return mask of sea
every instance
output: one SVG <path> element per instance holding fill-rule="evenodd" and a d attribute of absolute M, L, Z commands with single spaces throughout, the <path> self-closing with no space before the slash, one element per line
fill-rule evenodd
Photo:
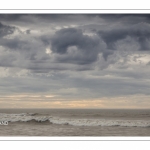
<path fill-rule="evenodd" d="M 0 109 L 0 136 L 150 136 L 150 109 Z"/>

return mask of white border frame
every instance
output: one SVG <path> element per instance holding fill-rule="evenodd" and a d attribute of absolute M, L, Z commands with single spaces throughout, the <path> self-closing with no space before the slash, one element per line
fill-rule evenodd
<path fill-rule="evenodd" d="M 50 9 L 52 10 L 48 9 L 1 9 L 0 12 L 0 14 L 150 14 L 150 9 L 111 9 Z M 9 137 L 2 137 L 1 135 L 0 140 L 1 141 L 150 141 L 150 137 L 111 137 L 110 136 L 106 137 L 80 137 L 82 136 L 77 137 L 73 137 L 67 136 L 69 137 L 42 137 L 44 136 L 36 137 L 31 136 L 25 137 L 18 137 L 20 136 L 13 137 L 7 136 Z"/>

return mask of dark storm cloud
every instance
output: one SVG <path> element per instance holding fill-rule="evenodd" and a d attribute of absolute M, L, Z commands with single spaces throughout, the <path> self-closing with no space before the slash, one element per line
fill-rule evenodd
<path fill-rule="evenodd" d="M 13 20 L 14 21 L 18 20 L 23 16 L 25 15 L 21 14 L 0 14 L 0 16 L 1 20 L 6 21 Z"/>
<path fill-rule="evenodd" d="M 10 38 L 4 37 L 10 35 L 11 35 L 16 31 L 20 32 L 21 34 L 21 32 L 17 27 L 8 25 L 5 25 L 0 22 L 0 45 L 11 49 L 21 49 L 22 45 L 26 45 L 25 44 L 27 45 L 27 42 L 25 41 L 20 40 L 18 37 Z"/>
<path fill-rule="evenodd" d="M 100 35 L 107 45 L 107 48 L 110 49 L 114 50 L 116 49 L 116 45 L 115 45 L 118 40 L 121 40 L 127 38 L 128 36 L 136 40 L 140 45 L 139 51 L 140 50 L 150 50 L 150 43 L 149 45 L 150 39 L 150 29 L 149 24 L 144 23 L 140 23 L 140 24 L 135 25 L 127 27 L 128 28 L 124 27 L 119 29 L 115 29 L 104 31 L 99 31 L 98 34 Z"/>
<path fill-rule="evenodd" d="M 13 50 L 17 49 L 16 50 L 18 49 L 21 50 L 23 46 L 24 50 L 28 50 L 29 48 L 29 42 L 21 40 L 17 38 L 12 38 L 14 39 L 1 39 L 0 44 L 5 47 L 12 49 L 11 50 L 15 49 Z"/>
<path fill-rule="evenodd" d="M 16 28 L 12 26 L 5 25 L 0 22 L 0 37 L 1 37 L 14 33 L 14 32 Z"/>
<path fill-rule="evenodd" d="M 56 34 L 52 37 L 51 42 L 51 51 L 52 49 L 53 53 L 57 53 L 61 55 L 64 55 L 68 53 L 70 48 L 70 55 L 66 55 L 66 57 L 61 57 L 57 58 L 60 59 L 57 61 L 69 62 L 83 64 L 88 64 L 93 62 L 96 61 L 97 57 L 99 52 L 103 50 L 102 48 L 100 39 L 96 36 L 92 36 L 84 35 L 82 31 L 83 30 L 72 28 L 65 28 L 67 29 L 62 29 L 56 32 Z"/>
<path fill-rule="evenodd" d="M 62 18 L 66 18 L 71 15 L 64 14 L 63 16 L 59 14 L 49 14 L 51 15 L 47 14 L 0 14 L 1 20 L 5 21 L 9 21 L 7 20 L 12 21 L 21 21 L 22 20 L 23 22 L 24 17 L 28 17 L 26 18 L 31 17 L 38 18 L 47 19 L 45 20 L 49 19 L 54 21 L 55 20 L 60 20 Z"/>
<path fill-rule="evenodd" d="M 58 53 L 63 54 L 67 52 L 67 48 L 70 46 L 76 46 L 82 49 L 84 49 L 88 51 L 89 48 L 93 48 L 94 46 L 99 44 L 99 41 L 94 40 L 88 36 L 83 35 L 82 31 L 80 30 L 78 30 L 74 28 L 66 28 L 68 29 L 64 29 L 57 31 L 53 38 L 52 37 L 51 44 L 53 52 L 57 52 Z"/>
<path fill-rule="evenodd" d="M 123 26 L 128 24 L 132 25 L 130 24 L 136 24 L 140 22 L 143 22 L 150 23 L 150 14 L 98 14 L 96 15 L 95 13 L 95 17 L 96 16 L 100 18 L 102 18 L 106 21 L 110 23 L 115 23 L 119 22 L 123 24 Z"/>
<path fill-rule="evenodd" d="M 69 21 L 72 17 L 72 22 L 75 18 L 77 22 L 81 17 L 85 17 L 85 19 L 89 19 L 98 18 L 98 19 L 103 18 L 103 19 L 108 21 L 109 22 L 114 22 L 118 20 L 118 21 L 120 20 L 127 23 L 137 23 L 142 20 L 142 21 L 147 22 L 149 22 L 150 16 L 150 14 L 74 14 L 76 15 L 72 14 L 0 14 L 0 16 L 1 20 L 5 20 L 6 21 L 10 20 L 15 21 L 23 20 L 24 17 L 31 17 L 29 16 L 36 18 L 44 19 L 48 21 L 55 21 L 60 22 L 58 21 L 63 21 L 63 19 L 67 19 L 64 21 Z M 132 21 L 131 19 L 132 17 Z"/>

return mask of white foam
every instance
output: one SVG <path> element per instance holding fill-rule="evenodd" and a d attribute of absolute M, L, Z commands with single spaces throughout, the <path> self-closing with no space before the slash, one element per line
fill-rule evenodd
<path fill-rule="evenodd" d="M 51 123 L 58 124 L 67 124 L 75 126 L 117 126 L 132 127 L 150 127 L 150 121 L 136 120 L 114 120 L 98 119 L 65 119 L 55 118 L 51 118 L 50 121 Z"/>
<path fill-rule="evenodd" d="M 39 122 L 51 121 L 50 122 L 50 123 L 57 124 L 61 124 L 77 126 L 115 126 L 132 127 L 150 127 L 150 120 L 127 120 L 103 119 L 77 119 L 61 118 L 49 116 L 42 116 L 31 113 L 13 114 L 8 114 L 0 113 L 0 121 L 18 122 L 20 121 L 23 122 L 27 122 L 33 120 Z"/>
<path fill-rule="evenodd" d="M 43 116 L 33 116 L 36 114 L 32 113 L 28 113 L 14 114 L 2 114 L 1 112 L 0 117 L 0 121 L 4 121 L 15 122 L 21 121 L 22 122 L 27 122 L 33 120 L 40 122 L 45 122 L 43 121 L 49 120 L 49 117 Z"/>

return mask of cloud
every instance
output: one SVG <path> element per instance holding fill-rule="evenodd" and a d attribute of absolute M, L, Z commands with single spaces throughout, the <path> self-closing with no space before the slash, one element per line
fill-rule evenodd
<path fill-rule="evenodd" d="M 99 31 L 98 33 L 102 38 L 105 42 L 107 44 L 107 48 L 111 50 L 116 50 L 116 42 L 120 40 L 127 39 L 125 38 L 130 37 L 132 38 L 138 42 L 140 46 L 138 50 L 150 50 L 150 43 L 149 45 L 150 39 L 150 28 L 149 24 L 145 23 L 140 23 L 138 24 L 125 27 L 123 26 L 122 28 L 116 29 L 112 29 L 103 31 Z"/>
<path fill-rule="evenodd" d="M 104 50 L 104 46 L 102 42 L 98 36 L 92 36 L 84 35 L 83 31 L 79 29 L 71 28 L 65 28 L 67 29 L 62 29 L 56 32 L 54 36 L 51 39 L 51 49 L 53 53 L 55 53 L 59 54 L 59 57 L 57 57 L 57 61 L 60 62 L 64 62 L 82 64 L 89 64 L 96 61 L 99 53 Z"/>
<path fill-rule="evenodd" d="M 13 34 L 16 29 L 15 27 L 7 25 L 5 25 L 0 22 L 0 38 L 5 36 L 8 35 Z"/>

